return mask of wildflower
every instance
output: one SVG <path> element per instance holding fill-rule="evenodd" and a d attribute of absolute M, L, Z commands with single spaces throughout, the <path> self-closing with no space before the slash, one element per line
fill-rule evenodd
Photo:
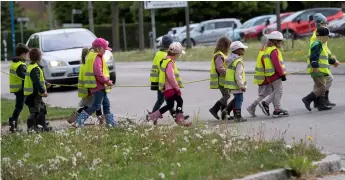
<path fill-rule="evenodd" d="M 269 152 L 273 153 L 273 150 L 271 149 L 269 149 Z"/>
<path fill-rule="evenodd" d="M 186 152 L 188 150 L 186 148 L 182 148 L 181 150 L 182 152 Z"/>
<path fill-rule="evenodd" d="M 10 163 L 11 159 L 8 157 L 4 157 L 3 159 L 2 157 L 2 162 L 6 163 Z"/>
<path fill-rule="evenodd" d="M 65 144 L 61 143 L 60 142 L 60 146 L 63 146 Z"/>
<path fill-rule="evenodd" d="M 224 134 L 219 134 L 219 136 L 223 139 L 227 138 L 226 137 L 226 135 Z"/>
<path fill-rule="evenodd" d="M 258 146 L 255 146 L 254 149 L 257 150 L 258 148 Z"/>
<path fill-rule="evenodd" d="M 175 174 L 172 170 L 169 174 L 172 176 L 175 175 Z"/>
<path fill-rule="evenodd" d="M 157 175 L 161 178 L 159 179 L 164 179 L 165 177 L 164 173 L 160 173 Z"/>
<path fill-rule="evenodd" d="M 211 142 L 211 144 L 214 144 L 218 142 L 218 140 L 217 139 L 213 139 Z"/>
<path fill-rule="evenodd" d="M 149 149 L 150 148 L 146 147 L 141 149 L 143 150 L 144 151 L 145 151 Z"/>
<path fill-rule="evenodd" d="M 203 149 L 199 146 L 198 145 L 197 150 L 201 151 L 199 150 Z"/>
<path fill-rule="evenodd" d="M 81 152 L 77 152 L 76 155 L 76 157 L 81 157 L 82 155 L 82 153 Z"/>
<path fill-rule="evenodd" d="M 188 137 L 185 136 L 184 139 L 186 143 L 189 143 Z"/>
<path fill-rule="evenodd" d="M 309 141 L 313 141 L 313 138 L 311 136 L 307 136 L 307 137 Z"/>
<path fill-rule="evenodd" d="M 202 136 L 199 134 L 195 134 L 196 137 L 200 139 L 202 139 Z"/>
<path fill-rule="evenodd" d="M 23 167 L 24 165 L 22 160 L 18 160 L 17 163 L 17 164 L 19 167 Z"/>
<path fill-rule="evenodd" d="M 77 165 L 77 160 L 75 156 L 73 156 L 72 159 L 72 165 L 75 166 Z"/>
<path fill-rule="evenodd" d="M 65 148 L 65 150 L 68 154 L 71 150 L 67 145 Z"/>
<path fill-rule="evenodd" d="M 291 145 L 286 145 L 287 150 L 288 149 L 291 149 L 292 148 Z"/>
<path fill-rule="evenodd" d="M 99 158 L 95 159 L 94 159 L 92 163 L 92 166 L 96 166 L 102 162 L 103 161 Z"/>
<path fill-rule="evenodd" d="M 184 130 L 184 134 L 186 135 L 190 132 L 188 130 Z"/>
<path fill-rule="evenodd" d="M 31 154 L 30 153 L 26 153 L 25 155 L 24 153 L 24 158 L 26 158 L 30 157 Z"/>
<path fill-rule="evenodd" d="M 179 167 L 181 167 L 181 164 L 178 162 L 175 164 Z"/>
<path fill-rule="evenodd" d="M 260 166 L 261 169 L 265 167 L 264 166 L 262 163 Z"/>
<path fill-rule="evenodd" d="M 77 174 L 75 173 L 69 173 L 70 176 L 74 179 L 78 179 L 77 176 Z"/>

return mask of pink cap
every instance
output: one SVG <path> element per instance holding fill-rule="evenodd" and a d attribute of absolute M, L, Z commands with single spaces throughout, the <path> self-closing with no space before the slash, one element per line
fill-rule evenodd
<path fill-rule="evenodd" d="M 112 50 L 109 46 L 108 48 L 109 42 L 102 38 L 96 38 L 92 44 L 93 47 L 102 47 L 107 50 L 112 51 Z"/>

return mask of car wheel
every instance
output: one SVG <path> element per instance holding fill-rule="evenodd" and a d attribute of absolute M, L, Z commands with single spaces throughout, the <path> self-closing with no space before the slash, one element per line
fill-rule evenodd
<path fill-rule="evenodd" d="M 286 39 L 296 39 L 296 33 L 291 30 L 286 30 L 288 31 L 284 30 L 283 33 L 283 37 Z"/>
<path fill-rule="evenodd" d="M 185 48 L 187 45 L 187 41 L 185 38 L 182 42 L 182 44 Z M 190 42 L 191 46 L 195 46 L 196 45 L 194 40 L 192 39 L 190 39 L 191 43 Z"/>

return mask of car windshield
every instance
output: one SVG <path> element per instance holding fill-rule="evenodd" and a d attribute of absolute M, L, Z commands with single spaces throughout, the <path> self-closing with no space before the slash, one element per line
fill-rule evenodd
<path fill-rule="evenodd" d="M 247 28 L 251 27 L 254 23 L 256 19 L 251 19 L 247 21 L 242 25 L 241 29 Z"/>
<path fill-rule="evenodd" d="M 296 18 L 298 16 L 305 12 L 306 11 L 301 11 L 297 12 L 287 16 L 288 17 L 284 18 L 285 19 L 281 21 L 282 23 L 285 22 L 290 22 Z"/>
<path fill-rule="evenodd" d="M 67 49 L 81 48 L 86 47 L 90 47 L 95 39 L 95 36 L 89 32 L 85 31 L 81 31 L 77 32 L 66 32 L 58 34 L 44 35 L 42 37 L 42 50 L 43 52 L 56 51 Z"/>
<path fill-rule="evenodd" d="M 184 29 L 181 33 L 181 34 L 186 32 L 186 29 Z M 190 27 L 190 31 L 192 31 L 194 28 L 195 27 Z"/>

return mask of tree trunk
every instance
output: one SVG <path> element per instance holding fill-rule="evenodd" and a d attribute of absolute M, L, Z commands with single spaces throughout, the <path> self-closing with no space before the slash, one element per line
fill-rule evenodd
<path fill-rule="evenodd" d="M 113 51 L 118 51 L 120 50 L 120 46 L 119 25 L 119 12 L 118 3 L 117 1 L 113 1 L 112 4 L 112 43 Z"/>
<path fill-rule="evenodd" d="M 139 1 L 138 8 L 139 26 L 139 50 L 144 50 L 144 24 L 143 20 L 144 22 L 143 13 L 143 3 L 144 3 L 143 1 Z"/>

